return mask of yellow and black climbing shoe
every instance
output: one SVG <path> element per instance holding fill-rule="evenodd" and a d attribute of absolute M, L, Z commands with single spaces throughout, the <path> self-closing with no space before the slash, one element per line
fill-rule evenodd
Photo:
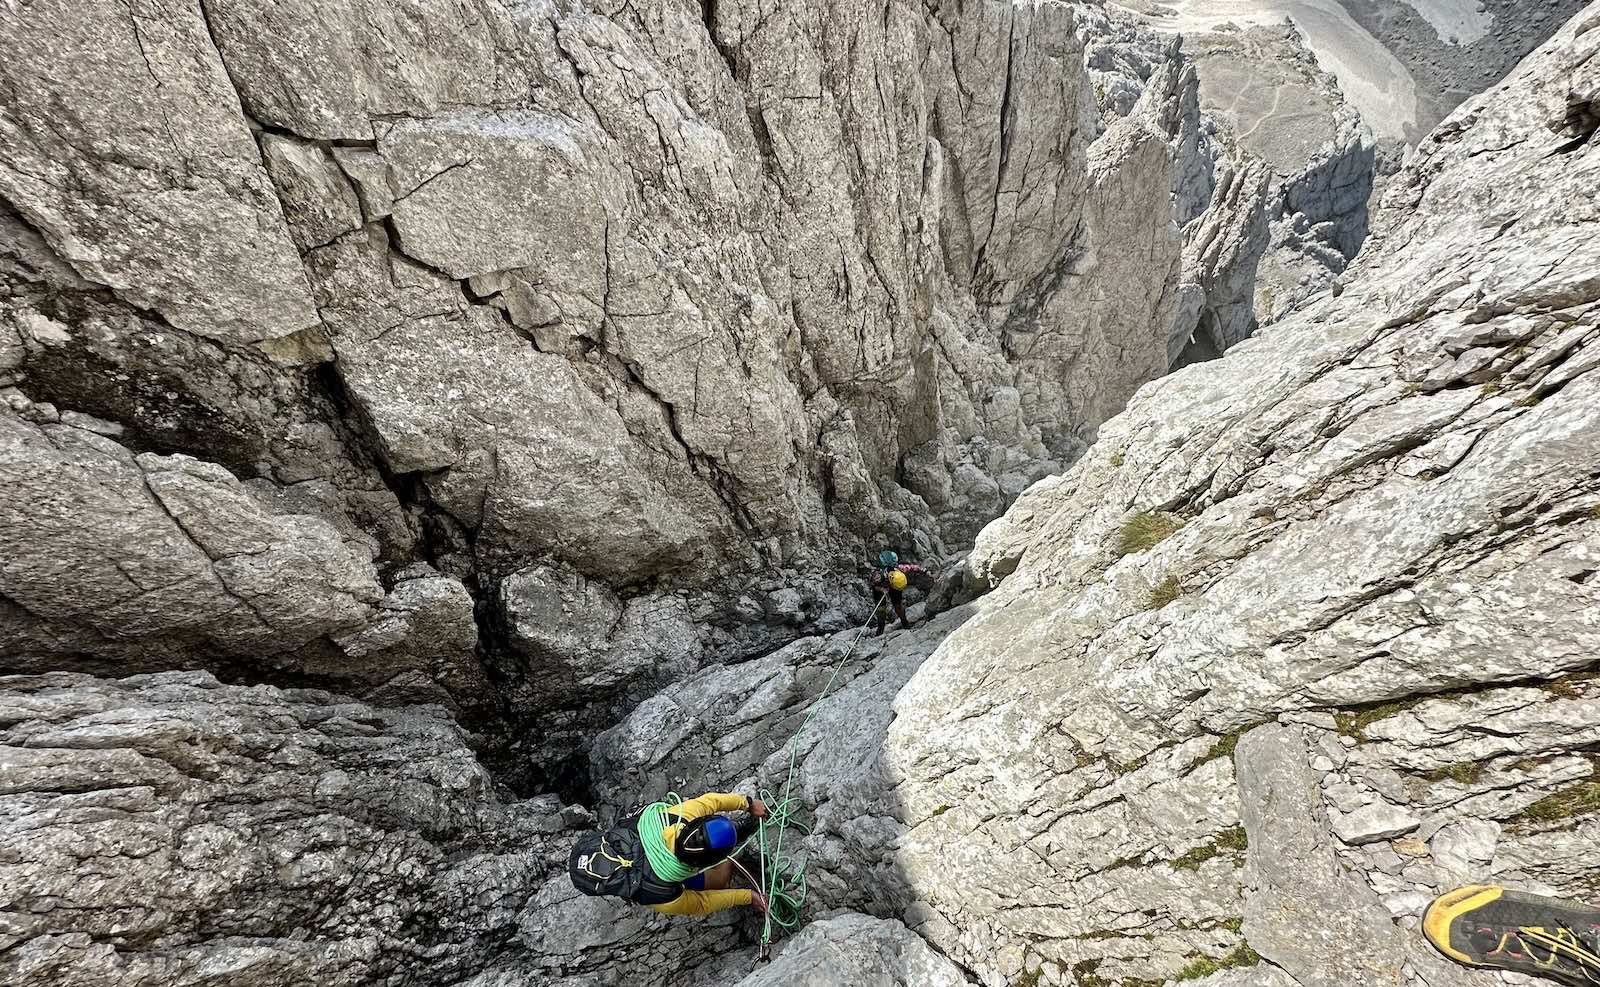
<path fill-rule="evenodd" d="M 1438 897 L 1428 908 L 1422 925 L 1427 938 L 1447 957 L 1467 965 L 1515 971 L 1582 987 L 1600 986 L 1600 911 L 1572 901 L 1508 890 L 1491 884 L 1461 887 Z"/>

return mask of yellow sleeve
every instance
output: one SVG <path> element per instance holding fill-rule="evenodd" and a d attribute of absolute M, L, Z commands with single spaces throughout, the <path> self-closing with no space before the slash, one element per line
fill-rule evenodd
<path fill-rule="evenodd" d="M 691 820 L 719 812 L 748 810 L 750 800 L 744 795 L 710 792 L 693 799 L 687 800 L 668 810 L 686 820 Z"/>
<path fill-rule="evenodd" d="M 650 906 L 654 910 L 662 914 L 691 916 L 708 914 L 730 908 L 747 906 L 753 903 L 753 893 L 747 889 L 733 889 L 706 891 L 697 891 L 685 889 L 679 897 L 668 903 Z"/>

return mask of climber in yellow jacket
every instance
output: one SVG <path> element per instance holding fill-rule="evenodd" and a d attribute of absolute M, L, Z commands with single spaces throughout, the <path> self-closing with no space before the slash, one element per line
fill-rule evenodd
<path fill-rule="evenodd" d="M 763 801 L 736 794 L 711 792 L 676 804 L 654 803 L 603 832 L 589 833 L 577 842 L 569 859 L 569 874 L 575 887 L 584 894 L 620 896 L 668 915 L 704 915 L 729 908 L 753 905 L 766 908 L 759 891 L 730 888 L 733 869 L 732 855 L 768 813 Z M 748 818 L 739 824 L 724 814 L 731 812 L 748 812 Z"/>
<path fill-rule="evenodd" d="M 710 792 L 666 809 L 669 819 L 678 819 L 663 829 L 663 840 L 676 857 L 693 868 L 714 860 L 719 862 L 680 883 L 680 894 L 669 902 L 649 905 L 654 910 L 669 915 L 705 915 L 728 908 L 754 905 L 759 894 L 752 890 L 730 888 L 733 868 L 731 855 L 754 828 L 754 821 L 766 817 L 766 807 L 761 800 L 740 795 Z M 750 824 L 742 827 L 721 813 L 743 810 L 749 814 Z"/>

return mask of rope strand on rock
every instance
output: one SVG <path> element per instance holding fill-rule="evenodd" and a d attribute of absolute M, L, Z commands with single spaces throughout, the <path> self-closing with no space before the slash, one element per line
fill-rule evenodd
<path fill-rule="evenodd" d="M 817 705 L 830 694 L 841 671 L 888 599 L 886 591 L 880 594 L 869 617 L 833 668 L 821 692 L 812 703 L 790 740 L 787 772 L 781 796 L 777 797 L 768 789 L 760 789 L 757 797 L 767 805 L 768 817 L 760 821 L 756 835 L 761 867 L 761 889 L 767 901 L 760 944 L 762 957 L 766 955 L 776 929 L 792 930 L 798 925 L 807 894 L 803 862 L 783 854 L 784 835 L 790 827 L 809 833 L 810 829 L 793 819 L 800 802 L 791 792 L 797 761 L 798 740 L 814 713 Z M 775 830 L 775 839 L 769 842 L 768 829 Z"/>

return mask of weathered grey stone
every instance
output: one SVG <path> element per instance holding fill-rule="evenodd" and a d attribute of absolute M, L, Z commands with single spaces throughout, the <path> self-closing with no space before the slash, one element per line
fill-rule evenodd
<path fill-rule="evenodd" d="M 1174 336 L 1168 353 L 1175 366 L 1202 356 L 1219 355 L 1254 332 L 1257 320 L 1255 305 L 1258 262 L 1267 245 L 1267 193 L 1271 175 L 1262 164 L 1248 159 L 1219 161 L 1212 207 L 1185 229 L 1185 279 L 1180 285 L 1179 327 L 1193 326 L 1186 337 Z"/>
<path fill-rule="evenodd" d="M 211 44 L 206 17 L 195 0 L 163 0 L 119 5 L 108 0 L 88 6 L 66 2 L 35 3 L 0 17 L 0 43 L 9 54 L 0 75 L 0 194 L 74 271 L 139 306 L 157 310 L 174 324 L 212 339 L 243 342 L 283 336 L 316 323 L 306 279 L 222 61 Z"/>
<path fill-rule="evenodd" d="M 34 425 L 9 412 L 0 412 L 4 439 L 6 557 L 4 596 L 20 608 L 19 646 L 37 631 L 43 648 L 56 634 L 85 635 L 91 652 L 148 639 L 160 646 L 170 637 L 216 642 L 239 652 L 291 650 L 321 635 L 352 627 L 382 595 L 365 546 L 349 546 L 329 524 L 312 517 L 278 518 L 263 511 L 232 475 L 219 467 L 182 457 L 134 456 L 110 439 L 65 425 Z M 50 575 L 62 571 L 73 573 L 69 583 Z M 26 647 L 14 655 L 29 667 Z"/>
<path fill-rule="evenodd" d="M 498 606 L 510 647 L 527 663 L 525 707 L 591 705 L 618 691 L 619 686 L 640 678 L 658 684 L 687 674 L 700 666 L 704 644 L 684 600 L 674 596 L 641 596 L 625 603 L 604 587 L 572 572 L 532 566 L 507 577 L 498 587 Z"/>
<path fill-rule="evenodd" d="M 376 149 L 389 165 L 397 191 L 392 209 L 400 247 L 408 254 L 459 279 L 517 268 L 536 283 L 589 291 L 591 304 L 601 306 L 608 272 L 607 213 L 621 210 L 622 169 L 610 159 L 600 127 L 561 115 L 529 112 L 468 112 L 397 124 L 384 133 Z"/>
<path fill-rule="evenodd" d="M 457 729 L 440 710 L 380 711 L 316 692 L 222 686 L 205 673 L 168 673 L 111 681 L 72 675 L 0 678 L 0 757 L 6 780 L 0 806 L 0 875 L 8 888 L 0 972 L 15 985 L 211 984 L 220 974 L 240 983 L 356 983 L 417 975 L 444 982 L 467 973 L 492 949 L 497 932 L 549 872 L 554 842 L 540 835 L 545 806 L 500 803 Z"/>
<path fill-rule="evenodd" d="M 1253 27 L 1246 30 L 1192 35 L 1186 49 L 1194 61 L 1200 80 L 1200 105 L 1238 139 L 1242 151 L 1260 160 L 1261 182 L 1272 186 L 1263 212 L 1271 230 L 1259 230 L 1261 262 L 1250 267 L 1250 278 L 1235 288 L 1253 295 L 1249 323 L 1271 324 L 1324 289 L 1342 272 L 1364 242 L 1368 228 L 1368 200 L 1373 190 L 1377 160 L 1372 133 L 1294 28 Z"/>
<path fill-rule="evenodd" d="M 1458 822 L 1443 829 L 1428 842 L 1432 856 L 1440 867 L 1461 876 L 1462 883 L 1469 883 L 1475 874 L 1483 874 L 1494 860 L 1496 846 L 1502 827 L 1492 820 L 1475 819 Z"/>
<path fill-rule="evenodd" d="M 6 265 L 27 289 L 0 293 L 0 379 L 69 412 L 121 427 L 128 448 L 183 452 L 229 470 L 278 516 L 322 517 L 349 542 L 376 537 L 375 580 L 422 559 L 476 591 L 528 566 L 566 566 L 622 599 L 689 592 L 697 612 L 715 609 L 763 571 L 785 571 L 779 606 L 711 624 L 703 647 L 739 658 L 851 617 L 855 561 L 885 543 L 928 562 L 963 544 L 1028 485 L 1081 454 L 1095 426 L 1171 362 L 1169 347 L 1208 316 L 1237 328 L 1260 215 L 1252 182 L 1231 183 L 1198 113 L 1196 76 L 1176 46 L 1069 3 L 988 4 L 949 12 L 902 4 L 881 18 L 835 0 L 777 19 L 754 3 L 598 11 L 571 4 L 413 0 L 397 5 L 141 1 L 87 29 L 50 4 L 4 21 L 14 60 L 13 183 L 5 195 Z M 448 660 L 380 646 L 404 621 L 393 612 L 287 645 L 302 667 L 395 665 L 394 695 L 432 696 L 419 668 L 472 670 L 456 626 Z M 1094 84 L 1122 75 L 1116 106 L 1098 104 Z M 1115 52 L 1115 66 L 1085 69 L 1089 45 Z M 1148 288 L 1179 276 L 1185 295 Z"/>
<path fill-rule="evenodd" d="M 272 134 L 261 137 L 261 150 L 264 163 L 284 207 L 292 238 L 301 253 L 325 244 L 341 235 L 354 231 L 362 225 L 362 211 L 355 191 L 330 152 L 322 147 Z"/>
<path fill-rule="evenodd" d="M 374 150 L 336 146 L 330 149 L 335 162 L 354 187 L 357 194 L 362 216 L 367 222 L 378 221 L 392 214 L 395 191 L 391 170 L 386 160 Z"/>
<path fill-rule="evenodd" d="M 410 0 L 397 4 L 356 3 L 337 6 L 262 6 L 243 0 L 207 0 L 206 9 L 217 49 L 235 81 L 246 109 L 259 120 L 311 138 L 371 140 L 377 120 L 429 116 L 449 106 L 474 104 L 491 107 L 507 102 L 519 83 L 525 87 L 539 63 L 524 64 L 519 76 L 496 76 L 509 66 L 495 55 L 503 48 L 516 52 L 521 40 L 514 35 L 540 14 L 537 7 L 519 12 L 496 3 Z"/>
<path fill-rule="evenodd" d="M 439 574 L 424 563 L 402 571 L 393 589 L 380 601 L 365 627 L 351 635 L 335 639 L 340 654 L 322 666 L 308 666 L 307 672 L 333 677 L 356 677 L 384 683 L 368 695 L 371 701 L 389 706 L 432 702 L 478 705 L 487 703 L 492 692 L 476 653 L 479 642 L 473 602 L 462 582 Z"/>
<path fill-rule="evenodd" d="M 150 300 L 85 282 L 77 214 L 55 224 L 0 212 L 0 646 L 27 668 L 207 665 L 247 678 L 317 681 L 374 701 L 459 707 L 484 724 L 506 785 L 561 788 L 511 806 L 439 708 L 384 711 L 314 692 L 218 685 L 199 675 L 11 680 L 2 969 L 16 983 L 470 983 L 474 987 L 731 982 L 749 972 L 750 909 L 693 923 L 578 894 L 560 870 L 575 827 L 607 821 L 668 790 L 778 790 L 800 798 L 816 923 L 787 943 L 767 979 L 986 984 L 1185 979 L 1211 961 L 1216 983 L 1433 985 L 1484 981 L 1443 964 L 1413 931 L 1418 909 L 1448 882 L 1484 877 L 1574 894 L 1589 881 L 1600 821 L 1548 818 L 1594 777 L 1599 321 L 1589 141 L 1600 8 L 1530 61 L 1498 95 L 1467 106 L 1392 185 L 1376 237 L 1331 293 L 1233 346 L 1247 326 L 1262 174 L 1201 115 L 1191 66 L 1096 5 L 1029 2 L 882 9 L 820 0 L 775 12 L 746 2 L 625 6 L 411 0 L 398 5 L 209 2 L 139 19 L 248 142 L 240 106 L 214 85 L 223 64 L 257 122 L 267 171 L 246 145 L 234 178 L 277 190 L 251 234 L 300 247 L 322 325 L 280 334 L 283 300 L 246 309 L 268 328 L 177 327 L 187 286 L 181 264 Z M 1019 498 L 916 617 L 927 622 L 857 642 L 856 561 L 879 547 L 930 560 Z M 1331 164 L 1297 236 L 1340 250 L 1358 184 Z M 1342 846 L 1329 808 L 1396 807 L 1413 842 Z M 121 162 L 151 133 L 96 115 L 66 157 Z M 1131 392 L 1169 367 L 1175 340 L 1232 348 L 1206 365 Z M 55 74 L 26 81 L 26 108 L 91 97 Z M 24 42 L 18 79 L 42 61 L 50 20 L 4 22 Z M 196 214 L 179 209 L 153 246 L 168 252 Z M 217 305 L 257 298 L 259 283 L 227 283 Z M 122 187 L 79 183 L 95 210 Z"/>
<path fill-rule="evenodd" d="M 21 399 L 18 411 L 0 409 L 0 538 L 7 564 L 0 572 L 0 626 L 8 671 L 40 671 L 63 665 L 124 672 L 217 662 L 288 668 L 329 681 L 375 687 L 405 673 L 420 673 L 419 685 L 432 697 L 482 703 L 486 687 L 476 661 L 472 603 L 459 582 L 441 577 L 403 579 L 387 596 L 377 578 L 371 537 L 348 535 L 320 516 L 276 512 L 222 467 L 183 456 L 136 455 L 101 434 L 55 421 L 38 406 Z"/>
<path fill-rule="evenodd" d="M 1390 923 L 1388 910 L 1360 878 L 1341 868 L 1329 842 L 1314 778 L 1307 765 L 1308 751 L 1303 735 L 1296 728 L 1268 725 L 1244 736 L 1238 746 L 1239 785 L 1250 796 L 1241 800 L 1244 827 L 1251 840 L 1247 878 L 1256 893 L 1246 898 L 1245 932 L 1254 949 L 1307 987 L 1398 980 L 1404 967 L 1419 972 L 1426 983 L 1489 984 L 1490 976 L 1451 968 L 1420 938 L 1407 935 Z M 1410 973 L 1404 982 L 1415 982 L 1416 973 Z"/>
<path fill-rule="evenodd" d="M 488 5 L 417 4 L 405 18 L 366 10 L 269 13 L 230 3 L 211 7 L 219 43 L 247 106 L 265 121 L 313 137 L 376 141 L 373 149 L 333 149 L 361 192 L 368 220 L 391 215 L 397 239 L 379 245 L 470 283 L 470 299 L 448 282 L 403 303 L 387 285 L 422 286 L 413 270 L 394 275 L 352 250 L 321 251 L 311 268 L 336 336 L 341 376 L 372 421 L 395 470 L 451 471 L 429 485 L 489 556 L 547 554 L 615 583 L 583 546 L 603 540 L 592 530 L 553 546 L 546 534 L 576 520 L 551 518 L 533 476 L 582 474 L 587 464 L 515 461 L 551 443 L 531 438 L 532 420 L 561 405 L 560 427 L 589 429 L 584 446 L 617 450 L 599 469 L 626 490 L 630 472 L 676 475 L 673 490 L 716 488 L 719 498 L 666 511 L 667 544 L 643 553 L 692 577 L 752 562 L 729 521 L 807 552 L 834 533 L 822 509 L 821 488 L 857 471 L 870 484 L 834 515 L 858 538 L 876 530 L 937 551 L 939 534 L 964 539 L 1042 470 L 1047 446 L 1069 456 L 1081 448 L 1080 427 L 1110 414 L 1131 387 L 1164 369 L 1165 336 L 1176 332 L 1170 297 L 1138 290 L 1147 256 L 1165 274 L 1182 263 L 1168 215 L 1139 207 L 1176 183 L 1168 145 L 1194 158 L 1194 80 L 1176 52 L 1146 41 L 1163 68 L 1134 111 L 1085 152 L 1099 125 L 1076 57 L 1074 11 L 1064 4 L 1006 7 L 945 22 L 924 13 L 910 34 L 861 18 L 861 43 L 905 70 L 889 95 L 909 129 L 886 136 L 856 116 L 859 81 L 831 82 L 815 115 L 764 97 L 833 77 L 839 55 L 801 24 L 723 6 L 709 24 L 717 42 L 749 68 L 734 85 L 700 21 L 551 10 L 547 19 Z M 934 439 L 934 462 L 977 472 L 936 509 L 945 531 L 929 531 L 925 505 L 900 512 L 884 465 Z M 848 413 L 856 434 L 843 463 L 825 464 L 787 440 Z M 340 38 L 356 39 L 350 77 L 307 68 L 309 54 Z M 587 425 L 611 417 L 583 394 L 525 384 L 570 375 L 622 418 L 610 438 Z M 496 308 L 548 357 L 478 344 L 491 319 L 516 347 Z M 445 338 L 469 365 L 506 368 L 492 377 L 406 344 L 412 331 Z M 887 207 L 847 242 L 834 232 L 863 195 Z M 455 56 L 398 54 L 431 33 L 451 37 Z M 660 516 L 630 492 L 614 509 L 622 515 Z M 929 173 L 907 185 L 894 176 L 905 161 L 927 162 Z M 1063 359 L 1065 353 L 1104 349 L 1115 339 L 1116 359 Z M 865 395 L 838 384 L 866 375 L 885 382 Z M 488 406 L 514 403 L 528 412 L 518 424 Z M 869 168 L 854 189 L 833 177 L 853 167 Z M 1234 203 L 1218 201 L 1212 220 L 1226 229 Z M 1011 88 L 991 62 L 1015 57 Z M 266 32 L 283 40 L 267 52 L 251 42 Z M 790 273 L 780 289 L 765 274 L 774 264 Z M 775 195 L 793 216 L 767 220 Z M 446 430 L 415 427 L 443 411 Z M 1121 247 L 1156 242 L 1158 257 Z M 401 329 L 384 309 L 417 318 Z M 1004 454 L 979 456 L 979 438 Z M 843 296 L 821 289 L 844 278 Z M 1200 191 L 1183 208 L 1208 206 Z M 454 404 L 427 408 L 433 393 Z M 931 133 L 935 111 L 949 124 Z"/>
<path fill-rule="evenodd" d="M 791 984 L 801 987 L 830 987 L 841 984 L 881 987 L 953 987 L 968 983 L 964 973 L 899 923 L 857 914 L 848 914 L 812 923 L 785 944 L 772 961 L 738 982 L 741 987 L 779 987 Z"/>
<path fill-rule="evenodd" d="M 1421 825 L 1421 819 L 1406 809 L 1394 806 L 1380 800 L 1359 807 L 1350 812 L 1337 814 L 1332 821 L 1333 832 L 1341 840 L 1349 845 L 1356 846 L 1388 840 L 1414 831 Z"/>
<path fill-rule="evenodd" d="M 1174 873 L 1175 885 L 1143 902 L 1116 898 L 1164 873 L 1152 859 L 1176 859 L 1206 841 L 1149 812 L 1101 820 L 1082 797 L 1099 763 L 1133 768 L 1108 795 L 1138 784 L 1169 805 L 1174 778 L 1231 732 L 1302 709 L 1358 707 L 1324 724 L 1296 771 L 1312 779 L 1266 811 L 1252 781 L 1235 786 L 1224 766 L 1215 799 L 1237 800 L 1256 860 L 1257 824 L 1306 812 L 1297 833 L 1261 853 L 1315 843 L 1317 871 L 1349 893 L 1342 924 L 1390 944 L 1371 952 L 1400 956 L 1427 947 L 1391 925 L 1391 907 L 1412 906 L 1446 878 L 1418 857 L 1382 899 L 1366 881 L 1367 853 L 1340 848 L 1327 821 L 1326 798 L 1308 767 L 1312 749 L 1346 773 L 1350 810 L 1383 797 L 1426 839 L 1457 818 L 1492 819 L 1524 833 L 1479 870 L 1582 894 L 1565 866 L 1538 861 L 1588 846 L 1590 818 L 1572 828 L 1521 816 L 1534 802 L 1588 780 L 1593 769 L 1567 760 L 1588 735 L 1578 725 L 1591 693 L 1570 681 L 1545 692 L 1493 688 L 1589 667 L 1600 640 L 1591 570 L 1600 547 L 1593 471 L 1597 377 L 1580 354 L 1600 312 L 1586 171 L 1559 154 L 1572 93 L 1600 92 L 1592 55 L 1600 36 L 1579 19 L 1493 93 L 1470 102 L 1397 178 L 1345 285 L 1219 359 L 1144 387 L 1067 474 L 1034 487 L 982 533 L 966 564 L 975 581 L 996 587 L 901 689 L 882 758 L 909 827 L 894 849 L 920 900 L 938 917 L 917 927 L 947 954 L 999 984 L 1006 950 L 1095 962 L 1099 978 L 1170 977 L 1197 951 L 1222 959 L 1235 945 L 1220 934 L 1202 946 L 1170 929 L 1163 910 L 1232 883 L 1222 851 Z M 1241 891 L 1249 945 L 1304 983 L 1378 980 L 1331 977 L 1333 941 L 1302 942 L 1312 911 L 1305 868 Z M 1506 368 L 1498 387 L 1417 388 L 1465 327 L 1505 323 L 1500 351 L 1485 367 Z M 1104 894 L 1074 895 L 1083 845 L 1112 847 L 1124 864 Z M 1464 439 L 1442 472 L 1396 470 L 1399 461 L 1447 435 Z M 1109 914 L 1139 922 L 1140 942 L 1087 938 Z M 1357 715 L 1377 704 L 1459 688 L 1469 697 Z M 1402 982 L 1465 982 L 1459 970 L 1425 968 L 1420 957 Z M 1280 935 L 1259 933 L 1250 918 L 1306 911 Z M 1526 381 L 1571 363 L 1565 383 L 1545 396 Z M 1082 827 L 1095 836 L 1060 854 L 1051 836 Z M 950 860 L 948 833 L 928 818 L 958 827 L 963 852 Z"/>

